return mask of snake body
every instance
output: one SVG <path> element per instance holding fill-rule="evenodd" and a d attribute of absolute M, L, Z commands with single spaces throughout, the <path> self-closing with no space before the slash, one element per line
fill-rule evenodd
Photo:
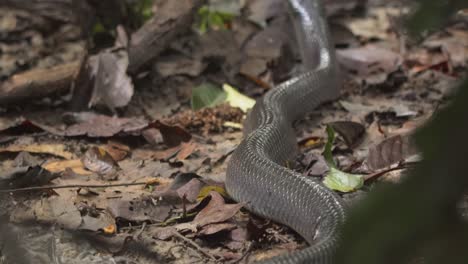
<path fill-rule="evenodd" d="M 288 80 L 266 93 L 264 97 L 258 101 L 246 119 L 244 126 L 244 139 L 233 154 L 227 168 L 226 187 L 229 194 L 237 201 L 246 203 L 246 207 L 254 213 L 287 225 L 303 236 L 310 245 L 308 248 L 268 260 L 267 263 L 305 263 L 322 264 L 331 263 L 338 239 L 338 228 L 345 218 L 345 207 L 341 198 L 317 180 L 303 176 L 283 166 L 295 154 L 297 146 L 292 122 L 311 111 L 322 103 L 336 98 L 339 94 L 339 84 L 335 56 L 329 36 L 327 24 L 321 3 L 315 0 L 288 0 L 304 65 L 307 71 Z"/>

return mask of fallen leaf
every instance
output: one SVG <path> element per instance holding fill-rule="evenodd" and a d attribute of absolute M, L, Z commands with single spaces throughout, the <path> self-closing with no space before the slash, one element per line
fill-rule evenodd
<path fill-rule="evenodd" d="M 79 159 L 72 159 L 74 160 L 53 161 L 45 163 L 47 164 L 42 165 L 43 168 L 51 172 L 55 173 L 59 173 L 63 172 L 67 169 L 71 169 L 74 173 L 81 175 L 92 175 L 93 173 L 92 171 L 86 170 L 81 160 Z"/>
<path fill-rule="evenodd" d="M 219 193 L 215 192 L 210 192 L 211 199 L 207 206 L 200 211 L 194 219 L 193 223 L 201 227 L 210 224 L 223 222 L 233 217 L 243 206 L 243 204 L 226 204 L 223 197 Z"/>
<path fill-rule="evenodd" d="M 130 150 L 130 148 L 126 145 L 119 143 L 115 141 L 110 141 L 105 145 L 100 147 L 107 153 L 111 156 L 113 160 L 117 162 L 122 160 L 129 154 Z"/>
<path fill-rule="evenodd" d="M 117 169 L 117 164 L 115 160 L 103 149 L 98 147 L 92 147 L 87 150 L 81 160 L 84 166 L 89 170 L 103 175 L 105 174 L 109 174 L 113 172 Z"/>
<path fill-rule="evenodd" d="M 172 126 L 164 123 L 160 121 L 156 121 L 151 124 L 150 123 L 150 127 L 159 129 L 159 131 L 160 131 L 165 144 L 169 147 L 172 147 L 177 146 L 183 142 L 187 142 L 192 138 L 191 134 L 181 127 L 177 125 Z"/>
<path fill-rule="evenodd" d="M 342 107 L 349 112 L 358 115 L 366 115 L 373 112 L 377 112 L 381 113 L 388 112 L 394 112 L 396 117 L 406 117 L 413 116 L 417 114 L 417 112 L 410 110 L 408 106 L 400 103 L 396 103 L 394 100 L 390 100 L 384 101 L 383 100 L 377 101 L 373 100 L 371 104 L 365 105 L 361 103 L 345 101 L 341 101 L 339 102 Z"/>
<path fill-rule="evenodd" d="M 4 170 L 0 173 L 0 188 L 4 189 L 19 188 L 27 187 L 32 186 L 39 186 L 44 185 L 48 183 L 52 180 L 59 177 L 59 174 L 49 172 L 43 169 L 39 166 L 26 166 L 24 167 L 19 167 L 11 168 Z"/>
<path fill-rule="evenodd" d="M 349 192 L 354 191 L 362 187 L 364 183 L 364 179 L 362 175 L 352 174 L 343 172 L 335 168 L 331 167 L 323 182 L 325 186 L 333 190 L 336 190 L 342 192 Z"/>
<path fill-rule="evenodd" d="M 92 106 L 101 103 L 113 110 L 117 107 L 122 107 L 127 105 L 133 95 L 134 91 L 133 83 L 127 73 L 128 63 L 128 53 L 124 50 L 120 50 L 116 53 L 107 51 L 102 52 L 96 56 L 95 60 L 89 60 L 94 62 L 97 64 L 96 75 L 94 76 L 95 80 L 92 97 L 89 104 Z"/>
<path fill-rule="evenodd" d="M 397 135 L 386 139 L 381 142 L 370 147 L 368 156 L 365 162 L 369 168 L 375 171 L 381 169 L 388 167 L 396 163 L 403 161 L 407 158 L 412 156 L 418 154 L 417 150 L 409 135 Z"/>
<path fill-rule="evenodd" d="M 346 23 L 346 25 L 355 35 L 367 38 L 377 38 L 383 40 L 387 40 L 390 34 L 388 32 L 393 26 L 391 21 L 392 17 L 397 17 L 408 12 L 408 8 L 382 7 L 377 8 L 371 8 L 368 15 L 364 18 L 358 19 L 354 19 Z"/>
<path fill-rule="evenodd" d="M 149 197 L 144 197 L 139 199 L 125 200 L 127 199 L 113 200 L 109 201 L 108 209 L 112 216 L 127 221 L 137 222 L 139 223 L 147 221 L 152 223 L 157 222 L 164 222 L 168 217 L 171 210 L 173 206 L 171 201 L 163 198 L 159 200 Z"/>
<path fill-rule="evenodd" d="M 196 143 L 192 141 L 188 141 L 190 142 L 182 142 L 180 151 L 177 153 L 176 158 L 178 160 L 184 160 L 188 158 L 197 148 L 198 147 Z"/>
<path fill-rule="evenodd" d="M 329 171 L 329 167 L 323 156 L 316 155 L 312 152 L 309 152 L 305 154 L 304 153 L 304 157 L 301 161 L 305 167 L 305 174 L 309 176 L 320 176 L 324 175 Z"/>
<path fill-rule="evenodd" d="M 115 135 L 120 132 L 129 133 L 138 132 L 149 124 L 141 118 L 120 118 L 97 114 L 90 112 L 81 112 L 79 113 L 68 113 L 67 118 L 74 123 L 66 128 L 64 132 L 65 136 L 77 136 L 86 135 L 90 137 L 110 137 Z"/>
<path fill-rule="evenodd" d="M 364 135 L 365 135 L 365 127 L 361 124 L 356 122 L 348 121 L 335 121 L 327 124 L 332 127 L 336 133 L 337 132 L 340 136 L 342 136 L 345 141 L 346 145 L 351 148 L 356 145 L 362 140 Z"/>
<path fill-rule="evenodd" d="M 361 47 L 337 50 L 337 57 L 340 63 L 347 69 L 356 73 L 360 76 L 365 77 L 379 73 L 384 73 L 388 74 L 397 70 L 401 61 L 400 55 L 392 51 L 371 45 Z"/>
<path fill-rule="evenodd" d="M 224 84 L 222 89 L 226 92 L 227 96 L 225 100 L 230 106 L 239 108 L 245 113 L 255 105 L 255 100 L 244 95 L 240 93 L 234 88 L 228 84 Z"/>
<path fill-rule="evenodd" d="M 325 146 L 324 155 L 329 167 L 329 171 L 325 177 L 323 181 L 324 185 L 333 190 L 344 192 L 348 192 L 356 190 L 363 186 L 364 181 L 364 177 L 362 175 L 352 174 L 341 171 L 337 168 L 332 155 L 332 148 L 335 137 L 335 132 L 331 126 L 327 126 L 328 141 Z"/>
<path fill-rule="evenodd" d="M 203 227 L 201 229 L 198 233 L 200 235 L 210 235 L 223 231 L 227 231 L 235 229 L 237 226 L 236 224 L 232 223 L 213 223 L 215 224 L 210 224 L 206 225 Z"/>
<path fill-rule="evenodd" d="M 212 84 L 208 83 L 204 83 L 196 87 L 194 87 L 192 91 L 191 104 L 193 110 L 197 110 L 206 107 L 212 107 L 216 105 L 220 104 L 225 101 L 227 96 L 226 92 L 220 89 Z"/>
<path fill-rule="evenodd" d="M 38 153 L 49 154 L 67 159 L 72 159 L 76 156 L 74 154 L 66 150 L 66 146 L 62 144 L 45 144 L 33 143 L 35 144 L 22 145 L 18 145 L 12 144 L 6 147 L 0 148 L 0 152 L 20 152 L 25 151 L 23 152 Z"/>
<path fill-rule="evenodd" d="M 216 192 L 223 196 L 224 197 L 228 197 L 227 191 L 222 187 L 218 186 L 210 185 L 202 188 L 199 193 L 197 199 L 199 201 L 203 200 L 205 197 L 209 196 L 211 192 Z"/>
<path fill-rule="evenodd" d="M 197 199 L 198 195 L 205 184 L 205 183 L 196 178 L 194 178 L 181 187 L 176 190 L 180 198 L 185 197 L 189 202 L 193 203 L 197 202 Z"/>

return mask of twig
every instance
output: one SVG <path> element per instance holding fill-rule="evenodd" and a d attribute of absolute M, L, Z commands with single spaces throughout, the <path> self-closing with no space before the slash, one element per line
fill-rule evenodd
<path fill-rule="evenodd" d="M 172 231 L 173 235 L 174 235 L 181 239 L 187 243 L 191 245 L 206 256 L 215 261 L 217 261 L 217 259 L 211 254 L 202 248 L 197 244 L 193 241 L 179 233 L 178 231 L 174 230 Z"/>
<path fill-rule="evenodd" d="M 0 193 L 18 192 L 25 191 L 44 190 L 51 189 L 55 189 L 76 188 L 105 188 L 112 187 L 129 186 L 142 185 L 146 185 L 149 183 L 145 182 L 137 182 L 133 183 L 129 183 L 111 184 L 106 184 L 98 185 L 100 184 L 92 185 L 82 185 L 76 184 L 68 185 L 46 186 L 42 186 L 26 187 L 22 188 L 6 189 L 0 189 Z"/>
<path fill-rule="evenodd" d="M 367 181 L 372 179 L 372 180 L 387 173 L 392 171 L 405 169 L 417 164 L 419 162 L 404 162 L 406 163 L 401 163 L 397 166 L 392 168 L 390 168 L 370 174 L 364 176 L 364 180 Z"/>

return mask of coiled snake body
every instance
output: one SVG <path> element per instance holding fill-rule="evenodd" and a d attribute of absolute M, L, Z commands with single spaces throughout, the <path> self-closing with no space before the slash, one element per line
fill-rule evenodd
<path fill-rule="evenodd" d="M 271 259 L 266 263 L 305 263 L 322 264 L 331 263 L 338 237 L 338 229 L 345 217 L 344 205 L 340 197 L 316 180 L 303 176 L 284 167 L 285 162 L 294 155 L 297 147 L 294 131 L 291 125 L 293 121 L 316 108 L 319 104 L 336 98 L 339 93 L 339 84 L 334 53 L 329 37 L 327 25 L 320 2 L 315 0 L 288 0 L 299 43 L 301 54 L 306 71 L 274 88 L 258 101 L 248 116 L 244 128 L 245 138 L 235 151 L 228 165 L 226 183 L 227 191 L 235 200 L 246 203 L 248 209 L 257 214 L 289 226 L 306 239 L 311 246 L 303 250 Z"/>

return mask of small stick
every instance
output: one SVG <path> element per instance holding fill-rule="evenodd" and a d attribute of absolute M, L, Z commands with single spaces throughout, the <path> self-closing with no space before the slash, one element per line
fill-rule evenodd
<path fill-rule="evenodd" d="M 391 168 L 385 169 L 381 171 L 373 172 L 375 173 L 369 174 L 364 176 L 364 180 L 366 181 L 374 179 L 383 175 L 386 173 L 397 170 L 407 169 L 413 165 L 417 164 L 417 162 L 406 162 L 398 164 L 398 166 Z"/>
<path fill-rule="evenodd" d="M 202 248 L 197 244 L 193 241 L 179 233 L 178 231 L 174 230 L 172 231 L 173 235 L 174 235 L 191 245 L 206 256 L 215 261 L 217 261 L 215 257 L 211 254 Z"/>
<path fill-rule="evenodd" d="M 105 188 L 112 187 L 129 186 L 142 185 L 146 185 L 149 183 L 145 182 L 136 182 L 134 183 L 130 183 L 110 184 L 106 184 L 98 185 L 100 184 L 92 185 L 78 185 L 80 184 L 72 185 L 68 185 L 46 186 L 37 186 L 20 188 L 8 189 L 0 189 L 0 193 L 18 192 L 27 191 L 41 190 L 54 189 L 75 188 Z"/>

